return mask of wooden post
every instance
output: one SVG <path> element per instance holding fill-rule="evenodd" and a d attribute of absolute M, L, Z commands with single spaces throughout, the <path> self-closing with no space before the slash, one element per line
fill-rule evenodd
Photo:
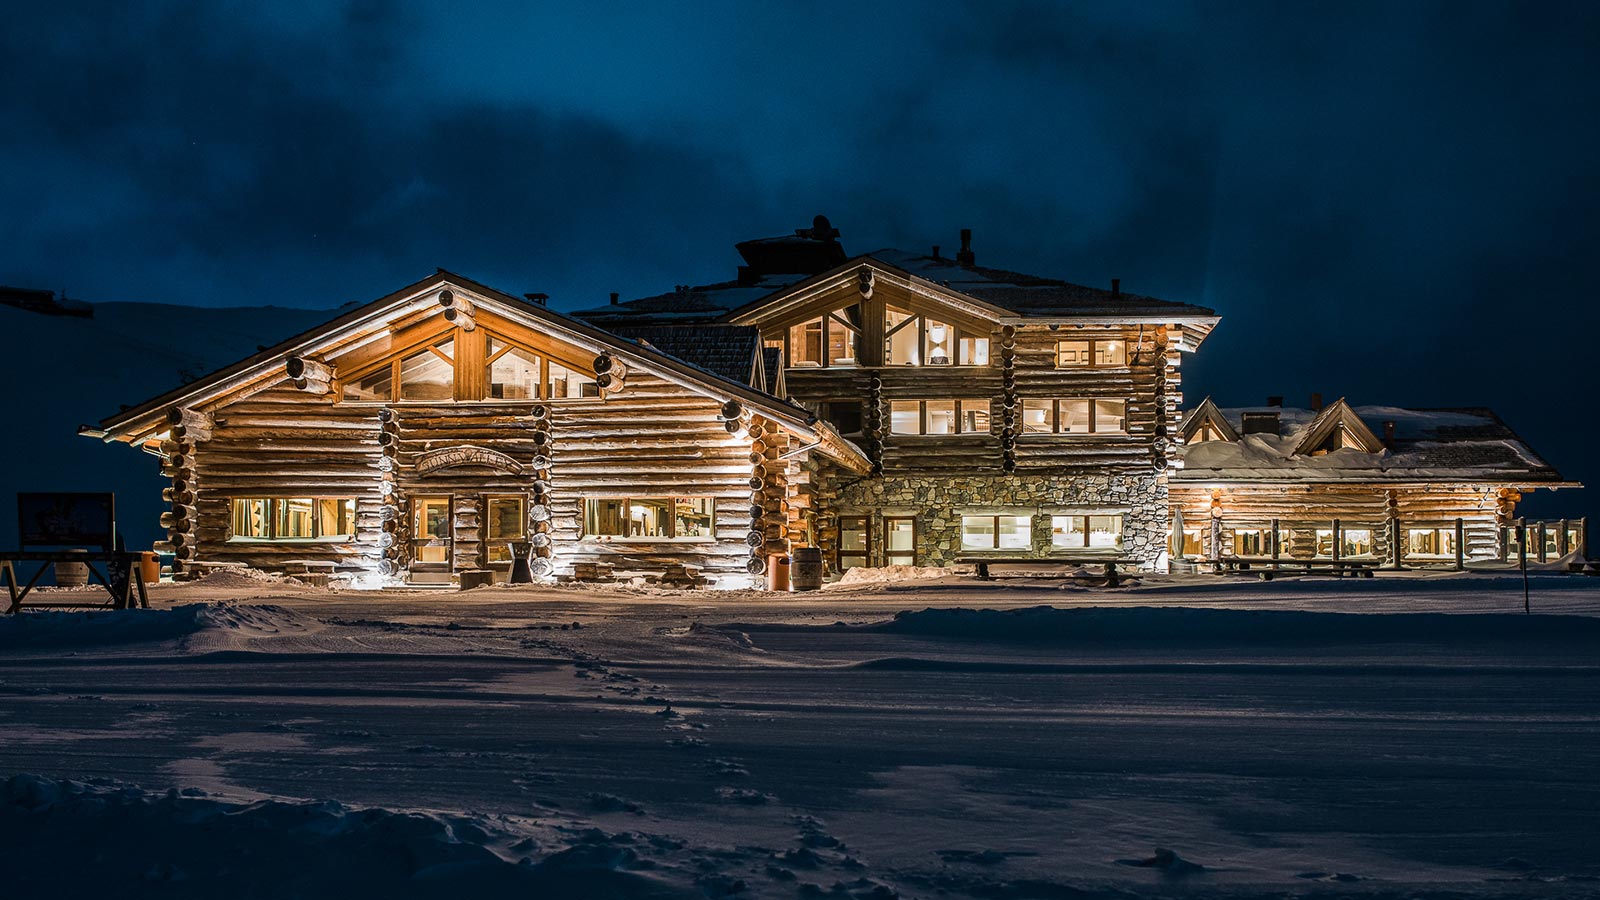
<path fill-rule="evenodd" d="M 1542 521 L 1536 522 L 1536 538 L 1538 542 L 1537 553 L 1538 562 L 1543 563 L 1547 561 L 1547 538 L 1546 523 Z"/>
<path fill-rule="evenodd" d="M 1279 528 L 1280 520 L 1275 518 L 1271 520 L 1270 528 L 1271 554 L 1274 561 L 1272 565 L 1273 570 L 1276 571 L 1278 567 L 1278 562 L 1281 552 L 1281 545 Z"/>
<path fill-rule="evenodd" d="M 1580 554 L 1580 558 L 1586 561 L 1589 559 L 1589 555 L 1587 539 L 1587 517 L 1581 517 L 1578 521 L 1578 550 Z"/>
<path fill-rule="evenodd" d="M 1455 519 L 1455 567 L 1456 571 L 1463 571 L 1465 567 L 1464 564 L 1465 553 L 1464 540 L 1464 523 L 1463 519 L 1459 517 Z"/>
<path fill-rule="evenodd" d="M 1341 556 L 1341 524 L 1339 519 L 1336 518 L 1331 521 L 1332 539 L 1332 545 L 1331 549 L 1333 562 L 1337 564 L 1340 560 Z"/>
<path fill-rule="evenodd" d="M 1403 569 L 1403 547 L 1401 541 L 1401 534 L 1400 521 L 1397 515 L 1392 514 L 1389 519 L 1389 530 L 1391 561 L 1391 568 L 1397 571 Z"/>
<path fill-rule="evenodd" d="M 1569 529 L 1569 520 L 1564 518 L 1558 521 L 1557 546 L 1557 553 L 1558 557 L 1566 557 L 1571 551 L 1568 531 Z"/>

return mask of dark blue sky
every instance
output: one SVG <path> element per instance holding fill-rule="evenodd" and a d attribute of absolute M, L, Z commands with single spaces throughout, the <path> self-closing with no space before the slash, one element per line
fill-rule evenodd
<path fill-rule="evenodd" d="M 322 306 L 373 298 L 444 265 L 514 292 L 547 290 L 561 309 L 731 276 L 736 239 L 784 232 L 828 213 L 850 250 L 954 244 L 957 228 L 973 227 L 980 262 L 1100 284 L 1119 276 L 1128 290 L 1214 306 L 1225 322 L 1191 367 L 1185 392 L 1239 404 L 1318 390 L 1359 403 L 1493 406 L 1570 475 L 1600 483 L 1585 406 L 1596 312 L 1600 5 L 1551 3 L 663 4 L 357 3 L 36 4 L 11 10 L 0 34 L 0 283 L 60 288 L 81 299 Z"/>

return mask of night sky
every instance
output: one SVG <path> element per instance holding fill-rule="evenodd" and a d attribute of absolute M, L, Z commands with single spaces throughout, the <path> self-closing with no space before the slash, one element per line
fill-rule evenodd
<path fill-rule="evenodd" d="M 0 35 L 0 283 L 51 288 L 85 300 L 326 307 L 377 297 L 444 266 L 512 292 L 547 291 L 564 310 L 733 276 L 735 240 L 787 232 L 827 213 L 848 249 L 954 247 L 958 228 L 972 227 L 978 262 L 1181 300 L 1217 308 L 1224 322 L 1187 371 L 1185 394 L 1240 405 L 1280 393 L 1301 404 L 1312 390 L 1360 404 L 1492 406 L 1570 477 L 1600 485 L 1590 411 L 1600 209 L 1600 3 L 841 4 L 395 4 L 359 3 L 13 4 Z M 1528 512 L 1586 512 L 1581 493 Z"/>

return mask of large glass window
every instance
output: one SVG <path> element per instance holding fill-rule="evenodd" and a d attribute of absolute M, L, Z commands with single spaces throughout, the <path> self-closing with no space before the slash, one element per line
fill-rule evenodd
<path fill-rule="evenodd" d="M 1244 557 L 1269 557 L 1273 555 L 1271 528 L 1237 528 L 1234 533 L 1234 555 Z M 1287 552 L 1289 541 L 1289 534 L 1287 530 L 1280 529 L 1278 533 L 1278 551 L 1280 556 Z"/>
<path fill-rule="evenodd" d="M 450 400 L 454 398 L 454 339 L 447 339 L 409 356 L 402 360 L 400 367 L 400 399 L 430 401 Z"/>
<path fill-rule="evenodd" d="M 1023 433 L 1058 434 L 1122 434 L 1127 432 L 1126 400 L 1048 399 L 1023 399 Z"/>
<path fill-rule="evenodd" d="M 1031 515 L 965 515 L 961 517 L 962 527 L 962 549 L 967 550 L 1028 550 L 1032 547 L 1031 524 Z"/>
<path fill-rule="evenodd" d="M 612 540 L 673 540 L 714 538 L 714 500 L 710 498 L 593 498 L 585 500 L 585 535 Z"/>
<path fill-rule="evenodd" d="M 959 400 L 896 400 L 890 402 L 890 430 L 891 434 L 916 435 L 990 434 L 990 404 L 989 400 L 963 399 Z"/>
<path fill-rule="evenodd" d="M 350 498 L 233 498 L 232 503 L 232 540 L 344 540 L 354 537 L 355 500 Z"/>
<path fill-rule="evenodd" d="M 548 398 L 553 399 L 571 399 L 600 397 L 599 386 L 592 377 L 566 367 L 551 360 L 549 364 L 549 387 Z"/>
<path fill-rule="evenodd" d="M 839 537 L 837 557 L 838 568 L 842 571 L 854 567 L 868 565 L 870 554 L 870 519 L 865 516 L 840 516 L 839 521 Z"/>
<path fill-rule="evenodd" d="M 817 319 L 794 325 L 790 329 L 789 343 L 790 351 L 790 365 L 796 367 L 819 367 L 825 365 L 823 337 L 823 320 Z"/>
<path fill-rule="evenodd" d="M 342 388 L 342 396 L 344 400 L 355 401 L 389 401 L 393 399 L 393 372 L 392 363 L 387 363 L 361 377 L 345 382 Z"/>
<path fill-rule="evenodd" d="M 891 307 L 885 307 L 885 355 L 888 365 L 929 366 L 988 366 L 990 361 L 990 339 L 987 332 L 967 328 Z"/>
<path fill-rule="evenodd" d="M 518 400 L 530 400 L 539 398 L 541 362 L 540 357 L 533 353 L 491 336 L 487 342 L 489 399 Z"/>
<path fill-rule="evenodd" d="M 853 306 L 790 326 L 788 333 L 788 366 L 795 367 L 853 366 L 858 364 L 859 326 L 859 307 Z"/>
<path fill-rule="evenodd" d="M 1340 528 L 1341 542 L 1341 557 L 1367 556 L 1373 554 L 1373 535 L 1371 529 L 1365 528 Z"/>
<path fill-rule="evenodd" d="M 1123 519 L 1121 514 L 1070 514 L 1051 516 L 1052 548 L 1059 550 L 1104 550 L 1121 551 Z"/>
<path fill-rule="evenodd" d="M 1059 340 L 1056 345 L 1056 368 L 1099 367 L 1125 367 L 1127 363 L 1127 343 L 1119 339 L 1101 339 L 1097 340 Z"/>

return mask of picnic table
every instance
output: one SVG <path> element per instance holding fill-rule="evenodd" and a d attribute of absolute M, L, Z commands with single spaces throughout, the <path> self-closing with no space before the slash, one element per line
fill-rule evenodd
<path fill-rule="evenodd" d="M 1119 556 L 1083 556 L 1061 557 L 1012 557 L 970 556 L 956 559 L 957 564 L 973 565 L 976 577 L 981 580 L 993 580 L 996 576 L 991 570 L 990 566 L 1027 566 L 1035 569 L 1044 568 L 1081 567 L 1085 565 L 1104 565 L 1105 587 L 1118 587 L 1121 581 L 1117 566 L 1127 560 Z"/>

